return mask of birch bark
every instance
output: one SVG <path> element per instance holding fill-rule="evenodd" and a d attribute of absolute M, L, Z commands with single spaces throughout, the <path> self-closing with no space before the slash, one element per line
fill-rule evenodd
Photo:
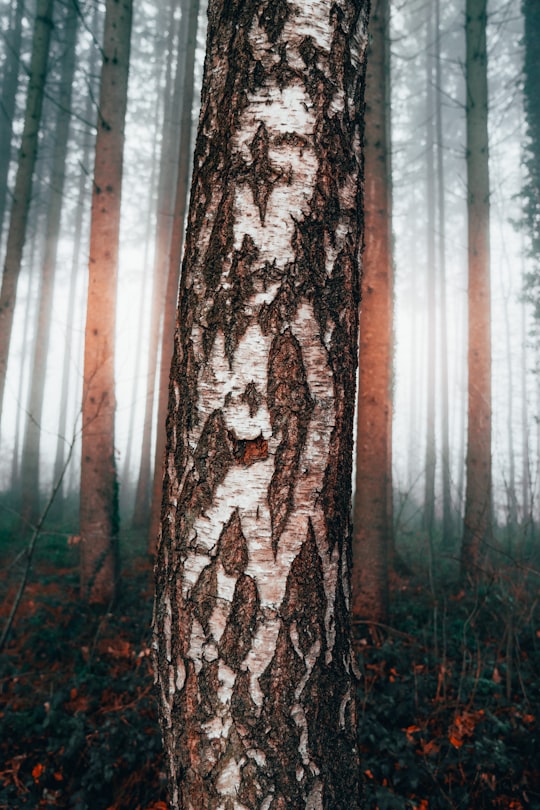
<path fill-rule="evenodd" d="M 206 61 L 170 388 L 162 525 L 157 557 L 154 629 L 155 662 L 173 808 L 220 810 L 351 809 L 359 806 L 353 670 L 349 628 L 350 494 L 361 232 L 361 115 L 367 3 L 281 0 L 230 2 L 210 2 Z"/>

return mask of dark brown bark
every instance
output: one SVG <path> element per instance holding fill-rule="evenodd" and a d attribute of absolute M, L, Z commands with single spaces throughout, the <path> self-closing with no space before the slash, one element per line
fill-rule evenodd
<path fill-rule="evenodd" d="M 352 588 L 353 600 L 353 622 L 386 621 L 388 617 L 388 574 L 389 558 L 392 547 L 392 432 L 393 284 L 391 230 L 391 185 L 389 111 L 389 12 L 387 0 L 376 0 L 372 4 L 370 23 L 370 45 L 368 53 L 366 83 L 365 164 L 365 245 L 363 257 L 363 292 L 360 319 L 360 341 L 356 460 L 356 486 L 354 508 L 353 562 Z"/>
<path fill-rule="evenodd" d="M 358 262 L 361 239 L 361 117 L 366 9 L 361 3 L 295 5 L 285 1 L 226 3 L 210 1 L 206 64 L 170 388 L 162 529 L 157 558 L 154 636 L 160 715 L 169 770 L 172 808 L 299 808 L 352 810 L 359 807 L 359 772 L 355 736 L 354 683 L 349 621 L 350 487 L 358 306 Z"/>
<path fill-rule="evenodd" d="M 117 574 L 117 549 L 118 505 L 115 460 L 114 433 L 115 402 L 114 373 L 115 322 L 123 149 L 132 11 L 132 0 L 108 0 L 106 10 L 93 189 L 90 242 L 88 299 L 86 320 L 82 418 L 80 524 L 81 594 L 89 602 L 108 603 L 114 598 Z"/>

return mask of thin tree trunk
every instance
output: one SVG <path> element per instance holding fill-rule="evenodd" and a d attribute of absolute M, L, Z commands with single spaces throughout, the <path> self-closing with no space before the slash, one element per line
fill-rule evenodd
<path fill-rule="evenodd" d="M 356 446 L 356 484 L 354 506 L 352 593 L 352 614 L 354 624 L 370 620 L 386 622 L 388 617 L 388 577 L 389 553 L 392 548 L 392 426 L 393 284 L 391 218 L 391 183 L 389 115 L 389 15 L 388 0 L 373 0 L 370 23 L 370 47 L 368 53 L 366 83 L 365 166 L 365 244 L 363 260 L 363 297 L 360 319 L 359 379 Z"/>
<path fill-rule="evenodd" d="M 446 218 L 444 152 L 444 136 L 442 112 L 442 97 L 441 39 L 440 0 L 435 1 L 435 24 L 436 40 L 435 63 L 435 84 L 436 88 L 435 109 L 437 173 L 438 249 L 438 265 L 440 320 L 439 328 L 440 342 L 439 348 L 440 366 L 440 407 L 442 498 L 442 546 L 449 549 L 453 541 L 453 518 L 451 490 L 449 423 L 448 355 L 447 293 L 446 272 Z"/>
<path fill-rule="evenodd" d="M 425 475 L 424 516 L 423 523 L 431 548 L 433 543 L 435 508 L 436 441 L 435 430 L 435 403 L 436 329 L 436 262 L 435 239 L 435 145 L 434 60 L 433 56 L 434 26 L 432 4 L 430 0 L 428 7 L 428 17 L 426 27 L 426 189 L 427 215 L 426 233 L 427 245 L 427 288 L 426 292 L 427 326 L 426 344 L 427 350 L 427 377 L 426 381 L 427 399 Z"/>
<path fill-rule="evenodd" d="M 40 263 L 38 245 L 41 235 L 39 228 L 34 228 L 34 232 L 29 235 L 28 283 L 23 318 L 25 341 L 25 345 L 30 347 L 30 351 L 22 353 L 20 363 L 17 393 L 17 413 L 15 426 L 13 455 L 11 477 L 11 490 L 13 507 L 19 509 L 21 492 L 20 469 L 20 453 L 21 437 L 24 433 L 24 405 L 25 379 L 35 343 L 35 321 L 34 314 L 37 309 L 34 305 L 34 290 L 37 285 Z M 36 218 L 36 224 L 40 219 Z"/>
<path fill-rule="evenodd" d="M 22 34 L 22 23 L 24 8 L 24 0 L 13 0 L 9 30 L 5 32 L 6 53 L 2 68 L 3 73 L 0 112 L 0 245 L 2 240 L 8 188 L 8 176 L 11 159 L 11 150 L 13 127 L 13 122 L 16 106 Z"/>
<path fill-rule="evenodd" d="M 170 250 L 164 313 L 163 320 L 156 441 L 149 538 L 149 554 L 154 555 L 159 529 L 163 484 L 163 473 L 166 439 L 166 423 L 168 384 L 170 375 L 174 340 L 174 330 L 177 307 L 180 270 L 184 241 L 185 219 L 191 166 L 192 118 L 194 91 L 194 77 L 199 7 L 199 0 L 189 0 L 189 7 L 185 47 L 184 89 L 179 147 L 179 160 Z"/>
<path fill-rule="evenodd" d="M 528 396 L 527 387 L 527 376 L 528 372 L 527 363 L 527 321 L 525 302 L 522 301 L 521 306 L 521 412 L 522 456 L 522 506 L 523 536 L 525 551 L 529 550 L 531 542 L 534 536 L 534 519 L 532 507 L 531 474 L 529 441 L 530 433 Z"/>
<path fill-rule="evenodd" d="M 115 325 L 122 169 L 132 13 L 132 0 L 107 0 L 106 10 L 91 218 L 88 297 L 86 322 L 82 414 L 82 448 L 80 510 L 81 594 L 90 602 L 109 603 L 115 596 L 117 572 L 118 499 L 115 463 L 114 428 L 115 408 L 114 369 Z"/>
<path fill-rule="evenodd" d="M 462 574 L 475 579 L 480 575 L 482 558 L 491 520 L 491 348 L 490 283 L 489 218 L 488 111 L 486 34 L 487 0 L 467 0 L 466 9 L 467 149 L 468 233 L 468 409 L 465 512 L 461 561 Z"/>
<path fill-rule="evenodd" d="M 158 189 L 156 243 L 153 273 L 153 291 L 150 324 L 150 336 L 147 359 L 146 394 L 141 454 L 133 518 L 133 528 L 148 527 L 150 516 L 151 473 L 152 461 L 152 434 L 155 398 L 155 390 L 167 279 L 167 263 L 171 242 L 174 195 L 178 170 L 178 155 L 179 121 L 181 113 L 181 101 L 183 81 L 182 61 L 184 56 L 183 40 L 187 26 L 186 21 L 182 16 L 176 74 L 172 82 L 172 69 L 174 58 L 174 44 L 172 35 L 169 44 L 169 59 L 166 82 L 162 145 Z"/>
<path fill-rule="evenodd" d="M 81 271 L 81 257 L 83 242 L 83 230 L 88 212 L 87 201 L 88 172 L 87 168 L 90 164 L 92 149 L 95 145 L 95 132 L 86 126 L 82 138 L 76 209 L 73 230 L 73 245 L 71 253 L 71 265 L 68 294 L 66 336 L 63 357 L 62 376 L 58 414 L 58 439 L 56 449 L 53 480 L 58 480 L 65 465 L 65 454 L 71 442 L 72 436 L 67 434 L 69 396 L 73 386 L 80 386 L 78 374 L 74 383 L 72 372 L 74 358 L 81 357 L 81 346 L 78 340 L 74 346 L 74 335 L 81 332 L 76 326 L 79 322 L 77 302 L 79 285 L 85 278 Z M 68 476 L 65 476 L 53 507 L 55 517 L 61 517 L 64 505 L 64 493 L 68 488 Z M 94 111 L 94 89 L 91 85 L 86 96 L 84 112 L 84 122 L 91 122 Z M 96 75 L 97 49 L 94 45 L 90 50 L 88 69 L 89 78 Z M 94 6 L 92 30 L 98 30 L 98 5 Z M 80 402 L 80 397 L 75 397 L 75 402 Z"/>
<path fill-rule="evenodd" d="M 39 473 L 41 426 L 49 348 L 50 328 L 58 243 L 63 202 L 67 147 L 69 134 L 72 87 L 75 68 L 75 51 L 78 17 L 74 7 L 68 7 L 61 25 L 65 34 L 56 123 L 51 184 L 45 234 L 45 248 L 39 289 L 36 338 L 32 362 L 26 426 L 23 447 L 21 475 L 22 491 L 22 520 L 33 525 L 40 512 L 39 495 Z"/>
<path fill-rule="evenodd" d="M 143 265 L 145 270 L 139 302 L 138 322 L 143 323 L 148 297 L 148 291 L 152 278 L 151 273 L 147 271 L 149 264 L 151 237 L 152 230 L 155 230 L 154 212 L 156 200 L 156 187 L 158 183 L 158 156 L 161 146 L 159 134 L 164 135 L 165 129 L 164 119 L 169 105 L 172 63 L 173 58 L 175 26 L 174 22 L 175 4 L 170 2 L 168 10 L 167 28 L 168 32 L 167 60 L 163 61 L 156 51 L 157 63 L 160 68 L 156 77 L 157 94 L 156 92 L 155 124 L 148 195 L 148 207 L 144 243 L 145 247 Z M 139 328 L 135 354 L 136 358 L 132 384 L 130 416 L 127 434 L 128 438 L 121 481 L 123 494 L 121 506 L 127 515 L 130 505 L 134 502 L 131 484 L 131 459 L 134 442 L 135 407 L 144 361 L 148 361 L 144 351 L 145 343 L 143 330 Z M 145 419 L 143 428 L 145 432 L 148 404 L 148 381 L 146 381 Z M 161 92 L 162 71 L 165 65 L 165 92 Z M 161 48 L 161 40 L 156 40 L 156 48 Z M 157 24 L 162 28 L 162 19 Z"/>
<path fill-rule="evenodd" d="M 508 398 L 506 419 L 507 423 L 507 429 L 509 476 L 506 484 L 508 509 L 507 514 L 507 524 L 509 547 L 511 553 L 512 540 L 516 539 L 518 519 L 518 506 L 516 484 L 514 429 L 514 412 L 513 395 Z M 514 389 L 514 369 L 509 311 L 509 292 L 504 297 L 503 309 L 504 315 L 506 360 L 508 375 L 508 389 L 511 393 Z"/>
<path fill-rule="evenodd" d="M 318 0 L 308 3 L 211 0 L 203 91 L 170 388 L 162 529 L 156 567 L 155 660 L 172 808 L 216 810 L 226 807 L 356 810 L 359 806 L 359 774 L 349 614 L 350 504 L 358 310 L 358 264 L 361 235 L 361 115 L 367 4 L 346 2 L 337 7 Z"/>
<path fill-rule="evenodd" d="M 38 140 L 45 83 L 46 78 L 51 29 L 53 24 L 52 16 L 54 0 L 38 0 L 34 27 L 30 73 L 23 130 L 13 197 L 0 295 L 0 426 L 1 422 L 6 377 L 16 297 L 17 283 L 21 267 L 31 195 L 32 182 L 37 154 Z"/>

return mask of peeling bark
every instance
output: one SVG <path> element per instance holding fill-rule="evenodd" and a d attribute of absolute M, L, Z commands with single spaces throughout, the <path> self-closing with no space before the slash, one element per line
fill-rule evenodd
<path fill-rule="evenodd" d="M 359 281 L 359 256 L 362 234 L 361 116 L 367 17 L 366 3 L 304 4 L 286 1 L 210 2 L 206 64 L 170 386 L 162 523 L 157 557 L 154 626 L 155 665 L 173 808 L 219 810 L 317 808 L 351 810 L 359 805 L 358 755 L 355 744 L 354 665 L 350 642 L 350 493 Z"/>

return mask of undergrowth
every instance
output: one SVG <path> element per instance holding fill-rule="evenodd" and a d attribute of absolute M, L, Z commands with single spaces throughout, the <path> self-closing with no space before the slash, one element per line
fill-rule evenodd
<path fill-rule="evenodd" d="M 361 674 L 358 691 L 358 735 L 366 810 L 520 810 L 540 808 L 540 631 L 538 624 L 538 577 L 519 571 L 501 569 L 477 590 L 453 591 L 442 583 L 416 582 L 410 574 L 393 584 L 391 617 L 388 626 L 366 626 L 358 660 Z M 150 567 L 142 555 L 131 557 L 124 569 L 120 599 L 110 613 L 97 612 L 78 601 L 77 549 L 69 546 L 64 536 L 41 537 L 35 565 L 8 642 L 0 658 L 0 810 L 67 808 L 71 810 L 166 810 L 166 781 L 153 692 L 149 645 L 152 590 Z M 0 568 L 1 622 L 7 616 L 24 558 L 17 549 L 4 545 Z M 131 538 L 126 538 L 125 551 L 132 547 Z"/>
<path fill-rule="evenodd" d="M 77 578 L 73 569 L 52 569 L 30 582 L 9 642 L 0 659 L 0 809 L 64 807 L 79 810 L 166 810 L 166 788 L 149 657 L 149 627 L 152 599 L 148 564 L 129 569 L 124 578 L 119 602 L 111 613 L 103 614 L 82 605 L 77 598 Z"/>
<path fill-rule="evenodd" d="M 366 807 L 370 810 L 476 810 L 481 807 L 508 810 L 540 809 L 540 634 L 535 599 L 535 581 L 527 588 L 516 584 L 515 575 L 506 572 L 473 593 L 439 593 L 437 598 L 422 585 L 403 584 L 393 592 L 391 626 L 365 629 L 359 664 L 362 674 L 358 695 L 358 737 L 362 762 Z"/>

